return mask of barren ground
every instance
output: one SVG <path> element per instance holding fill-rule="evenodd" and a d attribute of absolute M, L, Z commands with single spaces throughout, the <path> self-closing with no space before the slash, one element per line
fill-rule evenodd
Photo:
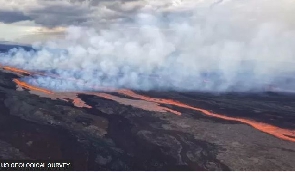
<path fill-rule="evenodd" d="M 27 90 L 20 91 L 12 80 L 19 77 L 15 74 L 1 72 L 0 73 L 0 159 L 73 159 L 75 170 L 295 170 L 295 142 L 284 140 L 255 128 L 246 123 L 235 121 L 231 121 L 207 115 L 201 112 L 173 105 L 161 104 L 162 110 L 154 111 L 148 109 L 159 105 L 154 104 L 125 95 L 116 93 L 108 93 L 109 97 L 84 94 L 78 94 L 79 98 L 92 108 L 74 106 L 71 101 L 56 100 L 31 93 Z M 141 92 L 137 94 L 158 98 L 169 98 L 196 107 L 208 110 L 225 116 L 261 122 L 273 126 L 263 129 L 279 131 L 281 129 L 295 133 L 295 95 L 284 95 L 275 93 L 247 94 L 223 94 L 217 95 L 201 93 L 157 92 Z M 180 112 L 181 116 L 169 111 L 165 112 L 162 107 Z M 147 104 L 145 108 L 140 107 L 146 102 Z M 292 134 L 288 138 L 294 138 Z M 109 95 L 114 96 L 111 100 Z"/>

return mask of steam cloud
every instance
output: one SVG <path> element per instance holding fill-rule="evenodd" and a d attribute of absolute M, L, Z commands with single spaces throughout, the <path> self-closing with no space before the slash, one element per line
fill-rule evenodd
<path fill-rule="evenodd" d="M 33 45 L 36 50 L 28 51 L 20 49 L 15 49 L 0 55 L 0 63 L 29 70 L 46 72 L 48 76 L 37 76 L 24 78 L 26 82 L 54 90 L 64 91 L 91 90 L 99 86 L 104 86 L 118 88 L 126 88 L 140 90 L 168 90 L 191 91 L 247 91 L 260 90 L 270 84 L 274 84 L 286 91 L 291 91 L 295 84 L 293 77 L 295 73 L 295 32 L 290 26 L 283 22 L 269 21 L 257 22 L 250 20 L 250 16 L 238 17 L 238 12 L 233 13 L 225 6 L 214 6 L 214 8 L 201 8 L 190 12 L 171 15 L 142 13 L 137 15 L 131 23 L 110 26 L 107 30 L 96 30 L 95 28 L 74 26 L 68 27 L 66 38 L 51 41 L 41 45 Z M 53 73 L 60 77 L 52 77 Z"/>

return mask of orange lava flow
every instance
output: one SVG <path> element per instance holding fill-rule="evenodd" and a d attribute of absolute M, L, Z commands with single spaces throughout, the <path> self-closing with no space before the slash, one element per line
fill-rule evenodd
<path fill-rule="evenodd" d="M 165 112 L 169 112 L 173 113 L 177 115 L 181 115 L 181 113 L 171 109 L 164 107 L 159 106 L 159 104 L 157 103 L 144 101 L 142 100 L 135 100 L 124 98 L 122 98 L 108 94 L 104 93 L 86 93 L 88 94 L 97 96 L 103 98 L 112 100 L 117 102 L 121 104 L 134 106 L 135 107 L 143 109 L 148 111 Z"/>
<path fill-rule="evenodd" d="M 91 106 L 87 105 L 84 101 L 77 97 L 77 93 L 55 93 L 51 91 L 45 89 L 30 85 L 24 82 L 17 79 L 13 79 L 14 82 L 21 87 L 34 91 L 38 91 L 39 92 L 44 93 L 48 96 L 44 96 L 54 99 L 60 99 L 65 101 L 69 101 L 65 98 L 71 99 L 74 106 L 81 108 L 85 107 L 86 108 L 92 108 Z"/>
<path fill-rule="evenodd" d="M 92 108 L 92 107 L 88 105 L 83 101 L 79 98 L 77 97 L 73 99 L 73 104 L 77 107 L 83 108 L 82 107 L 88 108 Z"/>
<path fill-rule="evenodd" d="M 24 82 L 17 79 L 13 79 L 14 82 L 18 85 L 24 88 L 36 91 L 42 92 L 48 94 L 54 94 L 54 93 L 48 90 L 41 88 L 30 85 Z"/>
<path fill-rule="evenodd" d="M 151 111 L 166 112 L 168 111 L 177 115 L 181 115 L 181 113 L 177 111 L 164 107 L 162 107 L 158 104 L 165 104 L 177 106 L 183 108 L 190 109 L 196 111 L 201 112 L 206 115 L 209 116 L 226 120 L 239 122 L 247 124 L 265 133 L 267 133 L 284 140 L 295 142 L 295 131 L 293 130 L 284 129 L 265 123 L 241 118 L 225 116 L 226 115 L 217 114 L 204 109 L 193 107 L 180 102 L 169 99 L 151 98 L 146 96 L 140 95 L 130 90 L 123 89 L 121 90 L 117 90 L 118 93 L 131 97 L 147 101 L 147 102 L 140 102 L 139 100 L 129 100 L 131 99 L 117 97 L 109 94 L 103 93 L 86 93 L 113 100 L 123 104 L 128 104 L 140 108 Z M 12 79 L 16 84 L 24 88 L 52 95 L 54 94 L 54 92 L 28 84 L 24 82 L 17 79 Z M 79 98 L 77 96 L 69 98 L 73 100 L 73 104 L 77 107 L 81 107 L 92 108 L 92 107 L 88 105 Z M 2 68 L 12 72 L 23 74 L 35 74 L 24 70 L 6 66 Z M 53 97 L 61 98 L 62 95 L 55 94 L 57 95 Z M 147 104 L 148 101 L 152 102 L 156 104 Z M 113 89 L 109 89 L 109 91 L 114 91 Z M 54 77 L 60 77 L 55 75 L 54 75 Z M 47 75 L 46 73 L 41 75 Z M 106 89 L 105 87 L 101 89 Z"/>
<path fill-rule="evenodd" d="M 23 74 L 32 74 L 30 72 L 20 69 L 12 67 L 6 66 L 4 66 L 3 69 L 9 71 L 16 73 Z"/>
<path fill-rule="evenodd" d="M 226 120 L 233 121 L 241 122 L 249 125 L 265 133 L 267 133 L 277 137 L 284 140 L 295 142 L 295 131 L 293 130 L 283 129 L 269 124 L 263 123 L 241 118 L 225 116 L 226 115 L 217 114 L 204 109 L 193 107 L 173 100 L 167 99 L 151 98 L 146 96 L 140 95 L 130 90 L 119 90 L 118 92 L 125 95 L 135 98 L 158 103 L 161 104 L 165 104 L 174 105 L 180 107 L 197 111 L 201 112 L 206 115 Z"/>

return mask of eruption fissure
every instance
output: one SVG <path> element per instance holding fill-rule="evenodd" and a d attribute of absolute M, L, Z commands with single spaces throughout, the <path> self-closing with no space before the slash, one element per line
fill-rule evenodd
<path fill-rule="evenodd" d="M 164 107 L 158 105 L 160 104 L 149 102 L 143 102 L 136 100 L 132 100 L 124 98 L 117 97 L 106 93 L 97 93 L 85 92 L 81 92 L 79 93 L 84 94 L 95 95 L 95 96 L 116 101 L 121 104 L 129 105 L 146 110 L 150 111 L 161 112 L 169 112 L 173 113 L 177 115 L 181 115 L 181 113 L 171 109 Z M 78 97 L 79 92 L 74 93 L 68 92 L 56 92 L 50 91 L 46 89 L 33 85 L 31 85 L 25 82 L 18 79 L 13 79 L 14 82 L 21 87 L 24 88 L 35 91 L 52 95 L 49 97 L 54 98 L 58 98 L 65 101 L 69 101 L 66 99 L 72 99 L 72 103 L 77 107 L 84 108 L 92 108 L 91 106 L 87 105 L 84 101 L 79 98 Z M 3 69 L 6 70 L 13 72 L 23 74 L 36 75 L 41 75 L 46 76 L 46 73 L 36 72 L 29 72 L 25 70 L 19 69 L 18 68 L 5 66 Z M 115 91 L 115 89 L 100 87 L 93 86 L 90 88 L 95 89 L 97 89 L 105 91 Z M 62 78 L 56 75 L 52 75 L 49 74 L 50 77 L 55 77 L 55 76 L 59 79 L 63 79 Z M 75 81 L 75 79 L 71 78 L 65 78 L 65 80 L 70 80 Z M 79 82 L 79 80 L 76 81 Z"/>
<path fill-rule="evenodd" d="M 247 119 L 239 118 L 235 117 L 231 117 L 215 113 L 209 111 L 201 108 L 197 108 L 171 99 L 153 98 L 146 96 L 138 94 L 130 90 L 126 89 L 117 89 L 116 92 L 126 96 L 133 97 L 131 98 L 139 99 L 139 101 L 127 99 L 128 98 L 122 98 L 111 95 L 106 93 L 88 92 L 64 93 L 56 93 L 55 96 L 63 100 L 66 97 L 72 99 L 75 106 L 80 107 L 93 108 L 88 105 L 83 101 L 76 96 L 79 94 L 85 94 L 97 96 L 103 98 L 109 99 L 127 105 L 131 105 L 135 107 L 150 111 L 163 112 L 169 112 L 173 113 L 177 115 L 181 115 L 181 112 L 176 111 L 169 108 L 164 107 L 160 106 L 162 104 L 171 105 L 200 112 L 208 116 L 226 120 L 239 122 L 247 124 L 255 128 L 256 129 L 284 140 L 295 142 L 295 131 L 281 128 L 268 124 Z M 28 84 L 18 79 L 12 80 L 18 85 L 24 88 L 31 90 L 37 91 L 51 95 L 55 93 L 51 91 Z M 23 70 L 19 70 L 16 68 L 7 67 L 3 69 L 8 69 L 11 71 L 17 72 L 30 73 Z M 146 102 L 140 102 L 144 100 Z"/>
<path fill-rule="evenodd" d="M 253 0 L 237 3 L 233 1 L 220 3 L 216 6 L 196 5 L 189 9 L 172 12 L 167 9 L 154 15 L 148 14 L 149 8 L 142 11 L 138 9 L 137 14 L 125 21 L 120 19 L 118 23 L 110 24 L 106 30 L 86 22 L 89 27 L 69 26 L 66 30 L 64 37 L 53 39 L 43 44 L 34 44 L 32 49 L 28 51 L 22 48 L 16 48 L 0 54 L 0 63 L 5 65 L 4 70 L 34 77 L 27 77 L 22 80 L 18 79 L 12 80 L 19 86 L 66 100 L 65 93 L 55 93 L 69 90 L 77 93 L 68 93 L 76 106 L 91 108 L 76 96 L 81 92 L 90 91 L 117 92 L 147 102 L 153 102 L 147 107 L 143 107 L 143 103 L 132 101 L 104 93 L 96 95 L 104 98 L 146 109 L 158 111 L 168 111 L 177 115 L 181 113 L 168 108 L 160 107 L 164 104 L 176 106 L 200 112 L 206 115 L 221 119 L 245 123 L 259 130 L 285 140 L 294 141 L 294 131 L 280 128 L 271 125 L 250 120 L 213 113 L 207 110 L 190 106 L 173 100 L 152 98 L 137 94 L 131 90 L 149 91 L 147 90 L 226 92 L 236 91 L 241 92 L 264 91 L 267 86 L 272 85 L 277 86 L 276 90 L 284 92 L 294 92 L 295 84 L 294 74 L 295 50 L 294 14 L 286 12 L 290 2 L 268 1 L 259 2 L 259 9 L 251 7 L 258 2 Z M 132 25 L 135 29 L 124 29 L 128 25 Z M 18 69 L 6 66 L 14 66 L 22 69 Z M 254 19 L 252 14 L 257 14 Z M 271 18 L 266 16 L 276 16 Z"/>

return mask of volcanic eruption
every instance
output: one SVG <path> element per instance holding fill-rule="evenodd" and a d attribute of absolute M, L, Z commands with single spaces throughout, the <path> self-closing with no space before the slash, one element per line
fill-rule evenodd
<path fill-rule="evenodd" d="M 54 1 L 32 0 L 35 6 L 25 3 L 24 8 L 31 7 L 16 15 L 27 15 L 28 21 L 37 26 L 25 31 L 42 35 L 44 31 L 49 35 L 48 39 L 32 43 L 31 47 L 21 46 L 0 46 L 0 105 L 2 110 L 0 114 L 0 157 L 16 157 L 38 159 L 74 159 L 76 167 L 83 169 L 106 170 L 152 170 L 180 170 L 279 169 L 290 169 L 295 167 L 294 158 L 295 126 L 294 122 L 295 54 L 295 36 L 294 27 L 292 2 L 285 0 L 279 2 L 271 0 L 263 1 L 250 0 L 246 1 L 185 1 L 173 2 L 171 7 L 167 1 L 145 3 L 141 2 L 69 1 Z M 62 11 L 61 18 L 47 12 Z M 45 12 L 37 21 L 36 16 L 43 7 Z M 19 6 L 11 3 L 11 7 L 9 14 Z M 7 14 L 0 9 L 0 15 Z M 70 17 L 66 11 L 71 8 Z M 65 22 L 60 25 L 57 19 Z M 21 21 L 19 25 L 27 25 Z"/>
<path fill-rule="evenodd" d="M 179 115 L 182 113 L 160 105 L 167 104 L 201 112 L 206 115 L 226 120 L 242 122 L 250 125 L 257 129 L 285 140 L 294 141 L 294 131 L 283 129 L 270 125 L 249 120 L 226 116 L 210 112 L 204 109 L 193 107 L 173 100 L 150 98 L 135 93 L 130 89 L 145 91 L 151 90 L 213 92 L 229 92 L 236 91 L 241 92 L 260 91 L 272 84 L 284 90 L 285 87 L 292 88 L 295 82 L 286 82 L 287 79 L 291 79 L 295 71 L 293 67 L 295 51 L 292 47 L 295 41 L 293 32 L 281 23 L 263 23 L 251 28 L 251 32 L 244 33 L 247 37 L 239 35 L 242 31 L 239 22 L 233 22 L 224 10 L 218 8 L 192 13 L 189 17 L 185 16 L 185 20 L 178 22 L 180 17 L 170 18 L 168 23 L 160 26 L 163 20 L 163 16 L 155 16 L 143 13 L 137 16 L 135 24 L 139 33 L 135 35 L 127 29 L 123 31 L 114 26 L 106 30 L 97 31 L 91 28 L 81 27 L 68 27 L 66 38 L 52 41 L 42 46 L 35 45 L 32 50 L 14 49 L 0 55 L 0 61 L 4 70 L 26 75 L 19 79 L 14 79 L 15 83 L 21 87 L 47 94 L 53 94 L 62 99 L 66 100 L 61 94 L 65 92 L 70 92 L 73 103 L 81 107 L 92 108 L 74 95 L 81 94 L 90 94 L 148 110 L 163 112 L 167 111 Z M 145 102 L 138 103 L 100 92 L 116 92 Z M 274 58 L 283 51 L 282 60 Z M 275 82 L 280 78 L 286 77 L 279 82 Z M 226 27 L 227 31 L 222 30 Z"/>

